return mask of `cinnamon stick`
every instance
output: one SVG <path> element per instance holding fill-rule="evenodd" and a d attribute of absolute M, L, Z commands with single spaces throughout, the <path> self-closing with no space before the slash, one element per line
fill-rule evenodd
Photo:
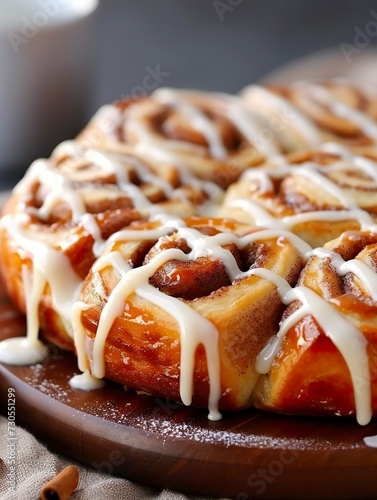
<path fill-rule="evenodd" d="M 65 468 L 57 475 L 43 486 L 40 495 L 40 500 L 69 500 L 72 494 L 76 488 L 78 484 L 79 474 L 77 467 L 70 465 Z"/>

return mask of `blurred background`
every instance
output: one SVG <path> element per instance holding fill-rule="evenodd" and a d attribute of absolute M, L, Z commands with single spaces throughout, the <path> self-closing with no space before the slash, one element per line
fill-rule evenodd
<path fill-rule="evenodd" d="M 162 83 L 169 85 L 235 92 L 248 83 L 257 81 L 276 68 L 291 60 L 328 47 L 338 48 L 340 56 L 344 58 L 338 46 L 342 43 L 354 44 L 355 26 L 362 28 L 373 19 L 369 11 L 375 9 L 377 22 L 377 2 L 373 0 L 318 0 L 314 1 L 292 0 L 223 0 L 140 0 L 136 1 L 118 0 L 107 0 L 102 2 L 96 16 L 98 35 L 96 46 L 99 70 L 96 93 L 94 100 L 96 105 L 132 91 L 133 87 L 139 85 L 146 72 L 145 67 L 160 64 L 162 70 L 169 73 Z M 377 30 L 370 44 L 377 44 Z M 355 53 L 350 60 L 358 59 Z"/>
<path fill-rule="evenodd" d="M 80 89 L 81 100 L 65 102 L 66 92 L 58 82 L 53 80 L 48 91 L 50 123 L 48 127 L 55 132 L 44 140 L 38 140 L 23 158 L 14 161 L 0 157 L 0 189 L 6 189 L 18 179 L 35 156 L 47 156 L 58 142 L 74 136 L 100 105 L 126 95 L 142 95 L 159 86 L 189 87 L 230 92 L 236 92 L 248 83 L 264 80 L 352 75 L 364 81 L 371 79 L 377 83 L 377 59 L 374 52 L 377 48 L 377 2 L 373 0 L 318 0 L 314 2 L 298 0 L 102 0 L 90 20 L 89 29 L 85 33 L 85 42 L 79 42 L 80 47 L 70 47 L 72 64 L 77 66 L 81 46 L 80 63 L 85 70 L 80 82 L 86 82 Z M 71 112 L 69 121 L 63 119 L 64 110 L 56 114 L 55 103 L 64 102 L 64 107 Z M 17 150 L 22 149 L 28 134 L 24 131 L 22 135 L 13 138 Z M 32 120 L 33 127 L 42 127 L 38 120 L 38 107 Z M 7 6 L 6 0 L 0 0 L 0 20 Z M 291 62 L 313 53 L 312 58 L 285 66 Z M 64 56 L 69 67 L 65 72 L 65 79 L 69 74 L 70 52 Z M 47 71 L 40 62 L 35 67 L 35 72 Z M 38 35 L 30 39 L 29 44 L 37 43 Z M 22 111 L 18 110 L 19 120 L 22 120 Z M 20 57 L 13 51 L 12 58 Z M 2 64 L 2 73 L 8 70 Z M 87 0 L 76 0 L 78 4 Z M 0 108 L 0 119 L 4 112 Z M 8 5 L 15 0 L 8 0 Z"/>

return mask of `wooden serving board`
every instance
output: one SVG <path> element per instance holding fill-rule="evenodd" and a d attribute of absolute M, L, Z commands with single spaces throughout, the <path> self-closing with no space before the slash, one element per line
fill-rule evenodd
<path fill-rule="evenodd" d="M 362 428 L 352 420 L 281 416 L 252 411 L 224 415 L 220 422 L 212 422 L 207 419 L 207 411 L 194 408 L 187 408 L 165 400 L 124 390 L 121 386 L 108 382 L 103 389 L 87 392 L 71 389 L 67 381 L 78 371 L 74 355 L 50 346 L 50 356 L 44 363 L 29 367 L 16 367 L 0 364 L 0 401 L 5 402 L 8 388 L 13 387 L 16 393 L 16 411 L 18 423 L 28 429 L 52 449 L 87 465 L 149 486 L 164 487 L 189 493 L 236 498 L 240 500 L 251 498 L 330 499 L 375 498 L 377 489 L 377 450 L 364 446 L 363 437 L 377 434 L 377 422 Z M 5 296 L 4 287 L 0 284 L 0 339 L 26 334 L 24 320 Z"/>

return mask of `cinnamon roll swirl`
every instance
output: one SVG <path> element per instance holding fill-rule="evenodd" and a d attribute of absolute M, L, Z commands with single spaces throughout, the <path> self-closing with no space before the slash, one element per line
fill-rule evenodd
<path fill-rule="evenodd" d="M 90 146 L 122 154 L 131 145 L 152 162 L 159 161 L 164 168 L 176 167 L 187 174 L 211 181 L 222 187 L 226 187 L 237 179 L 246 168 L 262 163 L 265 159 L 280 153 L 279 144 L 273 140 L 265 140 L 263 133 L 263 124 L 260 118 L 253 110 L 248 108 L 240 97 L 222 93 L 214 93 L 185 90 L 159 89 L 149 96 L 138 100 L 121 100 L 113 105 L 101 108 L 79 138 L 79 143 L 84 147 Z"/>
<path fill-rule="evenodd" d="M 289 155 L 245 172 L 239 181 L 228 189 L 219 213 L 222 216 L 229 216 L 260 227 L 280 228 L 292 231 L 314 247 L 320 246 L 337 237 L 346 230 L 367 228 L 375 224 L 377 213 L 377 148 L 357 148 L 357 154 L 339 144 L 327 143 L 318 149 Z"/>
<path fill-rule="evenodd" d="M 264 88 L 253 84 L 241 91 L 241 95 L 249 106 L 256 113 L 273 129 L 275 139 L 282 144 L 286 153 L 306 148 L 313 148 L 326 141 L 334 141 L 343 143 L 349 146 L 369 146 L 377 143 L 377 94 L 376 89 L 352 85 L 348 83 L 339 81 L 333 81 L 323 84 L 316 84 L 308 82 L 300 82 L 285 86 L 273 86 Z"/>

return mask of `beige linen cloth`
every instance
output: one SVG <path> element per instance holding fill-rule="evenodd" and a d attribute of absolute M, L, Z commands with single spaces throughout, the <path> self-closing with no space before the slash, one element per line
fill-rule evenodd
<path fill-rule="evenodd" d="M 0 500 L 38 500 L 41 487 L 70 463 L 78 466 L 80 474 L 79 484 L 72 496 L 72 500 L 166 500 L 207 500 L 203 497 L 192 496 L 167 490 L 157 490 L 139 485 L 124 479 L 111 476 L 75 463 L 50 451 L 28 432 L 20 427 L 16 427 L 17 447 L 17 483 L 16 492 L 9 491 L 7 483 L 7 459 L 8 455 L 7 440 L 8 433 L 7 428 L 7 418 L 0 416 L 0 457 L 2 461 L 0 465 Z M 219 500 L 227 500 L 223 498 Z"/>

